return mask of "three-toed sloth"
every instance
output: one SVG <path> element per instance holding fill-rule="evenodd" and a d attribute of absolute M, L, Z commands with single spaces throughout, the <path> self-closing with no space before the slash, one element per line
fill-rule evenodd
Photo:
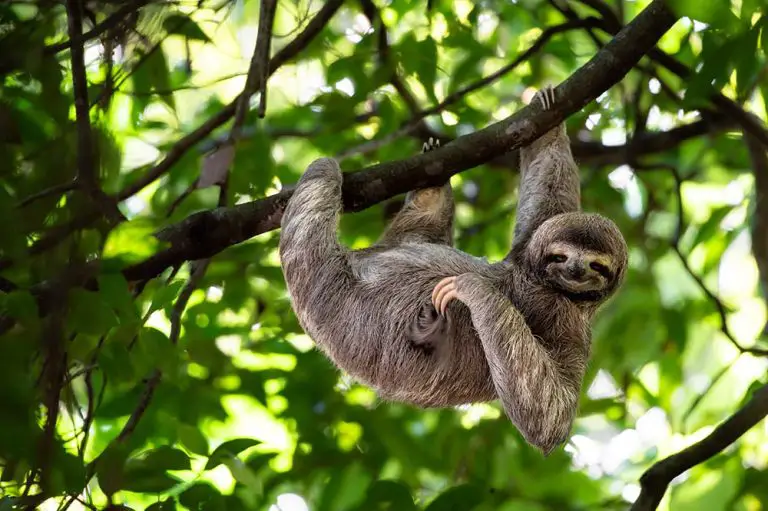
<path fill-rule="evenodd" d="M 591 347 L 591 319 L 598 308 L 621 284 L 627 263 L 627 245 L 616 224 L 605 217 L 580 211 L 580 180 L 563 123 L 521 150 L 521 186 L 512 250 L 504 260 L 492 264 L 452 247 L 454 205 L 450 184 L 412 191 L 379 240 L 369 248 L 351 251 L 338 242 L 337 229 L 342 207 L 342 174 L 336 161 L 324 157 L 313 162 L 303 174 L 283 215 L 279 252 L 291 302 L 303 329 L 341 370 L 375 389 L 382 398 L 427 407 L 443 407 L 500 399 L 506 414 L 530 444 L 547 454 L 567 439 L 575 416 Z M 534 96 L 545 109 L 552 107 L 554 89 L 545 88 Z"/>

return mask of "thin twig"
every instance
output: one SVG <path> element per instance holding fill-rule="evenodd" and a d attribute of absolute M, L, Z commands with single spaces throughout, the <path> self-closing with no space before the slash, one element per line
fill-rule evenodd
<path fill-rule="evenodd" d="M 95 201 L 102 213 L 117 221 L 123 217 L 115 205 L 99 187 L 98 178 L 98 170 L 95 159 L 90 118 L 90 109 L 88 97 L 88 86 L 84 58 L 84 50 L 82 42 L 71 44 L 71 57 L 73 89 L 76 118 L 78 149 L 77 154 L 78 168 L 76 177 L 73 183 L 76 187 L 80 188 Z M 67 19 L 69 36 L 71 41 L 78 41 L 81 35 L 82 27 L 82 6 L 80 0 L 67 0 Z"/>
<path fill-rule="evenodd" d="M 71 191 L 77 187 L 77 182 L 74 180 L 67 182 L 58 184 L 40 191 L 29 196 L 24 199 L 17 204 L 17 208 L 21 209 L 37 201 L 49 196 L 60 195 Z"/>
<path fill-rule="evenodd" d="M 69 40 L 47 46 L 43 50 L 44 54 L 51 55 L 74 46 L 82 46 L 85 42 L 98 37 L 102 34 L 112 29 L 117 27 L 130 15 L 149 3 L 150 0 L 134 0 L 127 3 L 108 17 L 100 24 L 84 34 L 78 33 L 74 39 L 70 33 Z"/>
<path fill-rule="evenodd" d="M 718 109 L 732 118 L 745 130 L 751 134 L 766 147 L 768 147 L 768 128 L 755 116 L 747 112 L 738 104 L 718 91 L 713 91 L 708 99 Z M 648 52 L 647 57 L 677 76 L 682 80 L 689 80 L 694 73 L 689 67 L 655 46 Z M 583 3 L 599 11 L 603 17 L 604 23 L 597 27 L 615 36 L 622 28 L 621 20 L 613 12 L 610 6 L 602 0 L 582 0 Z"/>
<path fill-rule="evenodd" d="M 709 289 L 702 277 L 693 270 L 687 258 L 680 247 L 680 242 L 685 225 L 684 220 L 685 214 L 682 196 L 682 188 L 683 180 L 678 171 L 674 166 L 662 164 L 654 165 L 644 165 L 635 162 L 633 166 L 637 169 L 645 170 L 656 169 L 669 171 L 675 179 L 675 189 L 677 209 L 677 222 L 672 238 L 669 242 L 672 249 L 675 253 L 686 271 L 706 297 L 714 306 L 718 314 L 720 323 L 720 331 L 740 353 L 747 353 L 757 356 L 768 356 L 768 349 L 743 346 L 735 337 L 730 330 L 727 320 L 728 316 L 728 309 L 721 299 Z"/>
<path fill-rule="evenodd" d="M 181 139 L 170 149 L 165 158 L 156 165 L 148 170 L 144 175 L 122 190 L 117 194 L 116 198 L 121 201 L 134 195 L 163 175 L 185 155 L 187 151 L 205 138 L 214 130 L 225 123 L 233 117 L 240 95 L 218 113 L 198 128 Z M 300 34 L 294 40 L 279 51 L 270 59 L 267 73 L 270 77 L 277 69 L 300 53 L 317 35 L 342 5 L 343 0 L 328 0 Z"/>
<path fill-rule="evenodd" d="M 395 72 L 391 80 L 396 89 L 412 111 L 412 116 L 395 131 L 378 139 L 368 141 L 358 146 L 342 151 L 335 156 L 338 160 L 343 160 L 355 155 L 369 153 L 415 131 L 426 117 L 440 113 L 450 106 L 458 102 L 470 94 L 494 83 L 515 69 L 534 55 L 555 35 L 578 28 L 585 28 L 598 25 L 599 20 L 591 18 L 570 21 L 546 29 L 542 33 L 530 47 L 511 62 L 500 68 L 496 71 L 450 94 L 437 104 L 425 109 L 419 110 L 416 101 L 405 86 L 399 87 L 396 82 L 400 79 Z M 386 57 L 388 53 L 386 42 L 382 43 L 380 38 L 380 53 Z M 381 23 L 379 18 L 375 16 L 370 20 L 372 24 Z M 364 5 L 370 0 L 362 0 Z"/>
<path fill-rule="evenodd" d="M 114 197 L 117 201 L 122 201 L 134 195 L 165 174 L 192 148 L 206 138 L 209 134 L 233 117 L 237 98 L 196 129 L 178 141 L 168 152 L 163 160 L 148 169 L 145 174 L 119 192 Z M 270 59 L 269 70 L 270 75 L 305 49 L 314 39 L 343 4 L 343 0 L 327 0 L 301 33 L 293 40 L 279 51 Z M 87 227 L 103 216 L 97 211 L 93 210 L 82 214 L 65 224 L 51 228 L 36 241 L 28 250 L 28 255 L 36 255 L 55 247 L 74 232 Z M 12 266 L 12 260 L 8 258 L 0 258 L 0 271 Z M 0 319 L 0 332 L 5 328 Z"/>
<path fill-rule="evenodd" d="M 705 389 L 696 397 L 683 415 L 682 414 L 681 423 L 684 429 L 689 418 L 703 400 L 720 380 L 721 380 L 733 366 L 734 362 L 739 359 L 738 355 L 735 359 L 725 366 L 720 369 L 711 380 Z"/>
<path fill-rule="evenodd" d="M 708 460 L 721 452 L 744 435 L 747 431 L 760 422 L 768 413 L 768 385 L 764 385 L 756 391 L 745 405 L 725 421 L 716 427 L 714 431 L 702 440 L 675 454 L 656 463 L 640 477 L 641 493 L 632 506 L 630 511 L 651 511 L 656 509 L 661 501 L 670 482 L 675 478 L 691 468 Z"/>
<path fill-rule="evenodd" d="M 391 69 L 389 80 L 402 99 L 412 114 L 417 114 L 420 109 L 417 100 L 397 71 L 396 63 L 391 60 L 391 54 L 386 27 L 382 19 L 378 9 L 372 0 L 360 0 L 363 13 L 369 21 L 373 30 L 377 33 L 377 44 L 379 64 L 382 67 Z"/>
<path fill-rule="evenodd" d="M 88 96 L 88 87 L 84 59 L 84 50 L 81 42 L 71 45 L 72 76 L 76 119 L 78 147 L 78 167 L 77 180 L 79 185 L 94 188 L 97 181 L 97 171 L 95 163 L 92 143 Z M 67 0 L 67 16 L 69 37 L 71 41 L 75 41 L 81 36 L 82 20 L 81 4 L 79 0 Z"/>

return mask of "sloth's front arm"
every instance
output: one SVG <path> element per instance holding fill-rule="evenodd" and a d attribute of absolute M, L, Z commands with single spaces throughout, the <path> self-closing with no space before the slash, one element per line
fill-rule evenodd
<path fill-rule="evenodd" d="M 484 278 L 474 273 L 467 273 L 456 277 L 446 278 L 437 285 L 433 294 L 433 300 L 437 309 L 443 312 L 449 300 L 458 299 L 469 308 L 473 324 L 481 340 L 497 394 L 509 419 L 516 425 L 528 442 L 536 446 L 546 455 L 567 439 L 576 413 L 582 380 L 584 363 L 576 364 L 559 364 L 535 338 L 522 315 L 507 298 Z M 574 369 L 581 374 L 573 374 Z"/>

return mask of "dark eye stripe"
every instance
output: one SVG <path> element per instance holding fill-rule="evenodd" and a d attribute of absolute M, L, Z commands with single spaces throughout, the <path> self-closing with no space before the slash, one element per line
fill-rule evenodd
<path fill-rule="evenodd" d="M 566 256 L 562 254 L 551 254 L 547 256 L 547 262 L 561 263 L 567 260 Z"/>
<path fill-rule="evenodd" d="M 591 262 L 589 266 L 590 266 L 590 268 L 603 276 L 607 278 L 611 278 L 611 273 L 609 269 L 604 265 L 596 262 Z"/>

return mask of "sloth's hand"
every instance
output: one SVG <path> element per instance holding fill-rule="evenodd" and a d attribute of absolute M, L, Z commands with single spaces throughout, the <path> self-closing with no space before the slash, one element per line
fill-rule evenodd
<path fill-rule="evenodd" d="M 486 282 L 484 278 L 477 274 L 473 273 L 467 273 L 460 275 L 447 277 L 441 280 L 434 288 L 432 294 L 432 301 L 435 308 L 444 317 L 447 306 L 452 300 L 457 299 L 465 304 L 470 292 L 477 289 L 485 286 Z"/>

